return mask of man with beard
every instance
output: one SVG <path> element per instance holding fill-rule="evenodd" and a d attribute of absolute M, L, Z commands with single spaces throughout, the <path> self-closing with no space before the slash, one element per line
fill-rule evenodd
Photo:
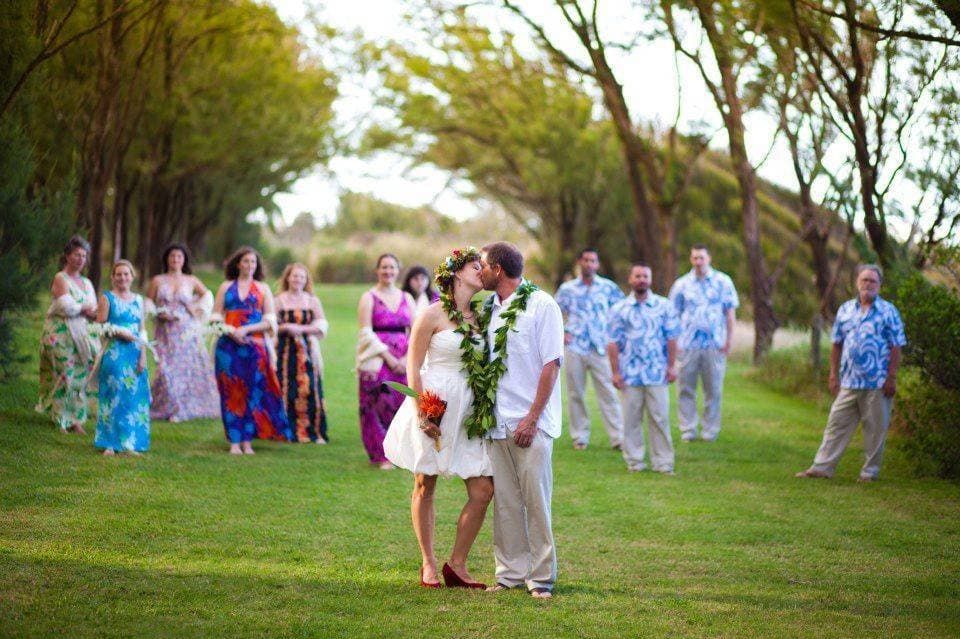
<path fill-rule="evenodd" d="M 642 420 L 645 411 L 648 421 L 651 467 L 656 473 L 673 474 L 675 459 L 669 424 L 669 384 L 677 378 L 676 360 L 677 338 L 680 332 L 677 311 L 669 300 L 650 291 L 652 271 L 644 262 L 632 265 L 628 281 L 633 293 L 611 309 L 607 352 L 613 372 L 613 384 L 623 391 L 624 408 L 623 455 L 629 472 L 645 470 L 645 444 Z"/>

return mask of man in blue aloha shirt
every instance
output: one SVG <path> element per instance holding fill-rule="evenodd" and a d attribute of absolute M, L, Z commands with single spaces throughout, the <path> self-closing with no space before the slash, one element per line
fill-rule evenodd
<path fill-rule="evenodd" d="M 692 441 L 697 438 L 698 420 L 696 401 L 697 380 L 702 379 L 704 394 L 701 437 L 704 441 L 715 441 L 721 428 L 720 411 L 726 360 L 730 350 L 736 309 L 739 305 L 738 295 L 730 276 L 711 268 L 711 257 L 705 244 L 692 246 L 690 259 L 693 269 L 676 280 L 668 295 L 679 313 L 681 329 L 678 345 L 680 352 L 680 369 L 678 385 L 678 412 L 682 441 Z"/>
<path fill-rule="evenodd" d="M 872 264 L 859 266 L 857 280 L 858 296 L 839 307 L 833 328 L 829 390 L 835 395 L 821 445 L 810 468 L 797 473 L 796 477 L 831 478 L 859 423 L 862 421 L 865 459 L 859 475 L 859 481 L 874 481 L 878 475 L 896 387 L 896 377 L 902 348 L 907 342 L 898 308 L 878 295 L 883 278 L 881 267 Z"/>
<path fill-rule="evenodd" d="M 599 405 L 611 446 L 615 449 L 620 449 L 622 433 L 622 412 L 612 380 L 610 365 L 606 356 L 607 328 L 610 308 L 625 297 L 615 282 L 597 275 L 599 264 L 598 251 L 588 248 L 581 251 L 578 260 L 581 277 L 566 282 L 559 287 L 555 298 L 564 316 L 565 366 L 565 378 L 570 414 L 570 433 L 576 449 L 581 450 L 589 446 L 590 422 L 585 400 L 585 389 L 587 373 L 592 377 Z"/>
<path fill-rule="evenodd" d="M 645 411 L 648 422 L 651 467 L 655 472 L 673 474 L 675 459 L 669 421 L 669 384 L 677 378 L 676 359 L 677 337 L 680 333 L 678 315 L 673 305 L 668 299 L 651 292 L 652 272 L 648 264 L 638 263 L 632 266 L 628 281 L 633 293 L 615 305 L 611 310 L 607 351 L 613 373 L 613 384 L 622 391 L 624 402 L 623 455 L 629 472 L 645 470 L 645 445 L 642 419 Z"/>

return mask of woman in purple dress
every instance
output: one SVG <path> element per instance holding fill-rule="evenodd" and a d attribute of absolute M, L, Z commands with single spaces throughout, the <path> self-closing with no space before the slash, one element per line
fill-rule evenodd
<path fill-rule="evenodd" d="M 378 258 L 376 268 L 378 283 L 361 296 L 358 309 L 360 332 L 357 350 L 357 368 L 359 379 L 359 405 L 361 436 L 371 463 L 385 470 L 393 467 L 383 453 L 383 439 L 396 412 L 403 401 L 403 396 L 385 386 L 383 382 L 392 381 L 406 383 L 406 360 L 409 330 L 412 323 L 415 303 L 411 296 L 395 285 L 401 266 L 398 258 L 392 254 L 384 254 Z"/>
<path fill-rule="evenodd" d="M 158 356 L 157 370 L 151 389 L 151 418 L 178 422 L 201 418 L 217 418 L 220 414 L 219 401 L 211 359 L 204 345 L 200 329 L 201 322 L 212 306 L 212 295 L 199 279 L 191 274 L 190 255 L 185 245 L 175 243 L 167 247 L 162 255 L 163 273 L 151 279 L 147 294 L 156 307 L 155 337 Z"/>

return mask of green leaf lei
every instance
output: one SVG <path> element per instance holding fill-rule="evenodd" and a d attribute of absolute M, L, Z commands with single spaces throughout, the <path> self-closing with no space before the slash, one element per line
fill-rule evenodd
<path fill-rule="evenodd" d="M 478 321 L 476 328 L 466 322 L 461 311 L 456 308 L 451 295 L 441 293 L 441 303 L 449 318 L 457 327 L 454 331 L 463 336 L 460 346 L 462 366 L 467 375 L 467 382 L 474 395 L 473 410 L 464 423 L 469 438 L 482 437 L 495 426 L 494 405 L 499 381 L 506 370 L 506 347 L 508 334 L 513 330 L 519 314 L 526 310 L 528 299 L 539 288 L 525 279 L 515 291 L 515 297 L 508 308 L 499 315 L 506 322 L 494 332 L 493 360 L 487 361 L 488 334 L 487 330 L 492 319 L 493 297 L 489 297 L 480 314 L 480 302 L 472 301 L 470 307 Z"/>

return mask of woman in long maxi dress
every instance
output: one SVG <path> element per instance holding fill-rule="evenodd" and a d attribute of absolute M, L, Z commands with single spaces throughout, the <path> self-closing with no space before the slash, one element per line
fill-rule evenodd
<path fill-rule="evenodd" d="M 406 360 L 409 330 L 412 322 L 414 303 L 411 297 L 395 285 L 401 266 L 398 258 L 390 253 L 379 256 L 376 267 L 377 284 L 361 296 L 358 313 L 361 328 L 358 347 L 359 407 L 361 438 L 371 463 L 385 470 L 393 467 L 383 453 L 383 440 L 390 423 L 403 400 L 403 395 L 385 386 L 386 381 L 406 382 Z"/>
<path fill-rule="evenodd" d="M 119 452 L 139 454 L 148 450 L 150 442 L 150 400 L 145 341 L 140 337 L 144 332 L 144 297 L 132 292 L 131 286 L 135 277 L 134 267 L 128 260 L 120 260 L 114 264 L 111 276 L 113 289 L 100 296 L 97 320 L 107 325 L 103 350 L 99 363 L 98 378 L 98 417 L 94 445 L 109 456 Z"/>
<path fill-rule="evenodd" d="M 81 275 L 89 254 L 89 244 L 82 238 L 73 236 L 63 250 L 63 268 L 54 278 L 51 288 L 52 301 L 44 322 L 39 355 L 39 398 L 35 410 L 51 419 L 64 432 L 70 431 L 85 435 L 83 426 L 88 417 L 87 383 L 100 343 L 88 331 L 88 321 L 97 318 L 97 299 L 92 283 Z"/>
<path fill-rule="evenodd" d="M 212 297 L 202 282 L 191 274 L 190 254 L 183 244 L 170 244 L 162 255 L 163 273 L 151 279 L 148 295 L 157 309 L 155 329 L 156 350 L 159 358 L 151 391 L 151 418 L 177 422 L 205 418 L 217 418 L 220 414 L 219 400 L 213 369 L 213 364 L 200 332 L 204 300 L 211 300 L 208 304 L 212 306 Z"/>
<path fill-rule="evenodd" d="M 217 340 L 215 352 L 215 372 L 221 400 L 221 411 L 226 437 L 230 443 L 230 454 L 254 454 L 251 442 L 254 438 L 292 441 L 293 436 L 286 414 L 275 369 L 269 354 L 265 333 L 272 330 L 276 322 L 272 293 L 262 282 L 264 275 L 259 254 L 252 247 L 241 247 L 225 263 L 226 281 L 220 286 L 216 296 L 214 310 L 232 330 Z"/>
<path fill-rule="evenodd" d="M 299 263 L 293 263 L 286 267 L 281 278 L 281 291 L 276 298 L 278 318 L 278 375 L 289 421 L 298 441 L 302 443 L 313 442 L 324 445 L 328 441 L 327 420 L 324 401 L 322 377 L 322 360 L 319 350 L 319 339 L 325 336 L 328 326 L 321 304 L 313 292 L 312 282 L 307 267 Z"/>

